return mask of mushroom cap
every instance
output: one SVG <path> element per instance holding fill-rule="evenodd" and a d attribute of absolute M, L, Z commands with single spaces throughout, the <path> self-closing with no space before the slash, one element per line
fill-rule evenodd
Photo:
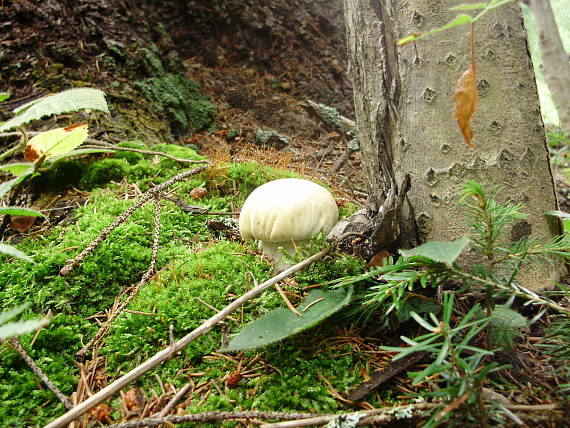
<path fill-rule="evenodd" d="M 311 181 L 294 178 L 288 178 L 271 181 L 255 189 L 246 200 L 240 213 L 239 224 L 239 229 L 242 236 L 268 242 L 284 242 L 308 240 L 320 233 L 327 234 L 338 221 L 339 212 L 335 200 L 327 189 Z"/>

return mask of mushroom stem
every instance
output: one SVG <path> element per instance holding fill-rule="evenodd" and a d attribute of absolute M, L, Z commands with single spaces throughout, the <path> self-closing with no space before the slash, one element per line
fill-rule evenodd
<path fill-rule="evenodd" d="M 274 264 L 274 272 L 279 272 L 284 270 L 291 266 L 292 264 L 285 261 L 281 252 L 281 248 L 287 253 L 291 255 L 295 254 L 298 247 L 303 241 L 296 242 L 292 241 L 276 242 L 260 241 L 260 246 L 262 249 L 265 256 L 269 258 Z"/>

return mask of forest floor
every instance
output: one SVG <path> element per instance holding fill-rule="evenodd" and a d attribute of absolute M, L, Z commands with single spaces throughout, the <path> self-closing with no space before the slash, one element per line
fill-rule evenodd
<path fill-rule="evenodd" d="M 197 188 L 207 188 L 207 196 L 185 201 L 207 205 L 210 211 L 236 211 L 249 192 L 264 181 L 297 173 L 329 185 L 346 214 L 365 203 L 366 191 L 360 170 L 360 152 L 348 147 L 349 137 L 318 115 L 307 103 L 307 99 L 336 108 L 339 113 L 353 119 L 339 10 L 330 11 L 319 1 L 305 14 L 274 8 L 235 6 L 241 2 L 214 2 L 210 9 L 199 2 L 188 2 L 190 10 L 180 10 L 181 6 L 144 4 L 141 10 L 104 2 L 83 2 L 83 19 L 76 22 L 67 2 L 50 2 L 38 16 L 33 2 L 12 2 L 0 41 L 5 48 L 2 83 L 14 96 L 0 108 L 5 117 L 22 100 L 72 86 L 96 86 L 107 92 L 113 116 L 93 119 L 90 144 L 131 141 L 123 146 L 197 160 L 206 157 L 213 166 L 175 188 L 179 198 Z M 215 310 L 225 306 L 254 283 L 270 276 L 270 267 L 253 246 L 239 241 L 226 226 L 198 220 L 169 202 L 162 207 L 162 229 L 155 276 L 114 323 L 104 340 L 93 347 L 87 357 L 76 355 L 143 275 L 152 256 L 152 226 L 157 214 L 147 205 L 118 229 L 69 279 L 58 276 L 59 269 L 147 190 L 182 170 L 182 164 L 156 156 L 119 152 L 112 158 L 93 156 L 59 168 L 37 181 L 14 202 L 44 211 L 49 219 L 32 223 L 12 219 L 2 239 L 35 256 L 34 267 L 8 258 L 0 265 L 1 310 L 25 302 L 31 305 L 29 315 L 52 313 L 51 326 L 20 339 L 28 353 L 75 405 L 168 345 L 170 324 L 179 338 L 213 314 L 202 302 L 181 303 L 198 296 Z M 414 322 L 402 322 L 396 330 L 362 324 L 344 316 L 263 350 L 227 354 L 216 352 L 242 325 L 283 304 L 277 291 L 255 300 L 231 320 L 115 397 L 89 413 L 82 426 L 133 421 L 156 414 L 162 417 L 209 411 L 282 411 L 304 413 L 336 413 L 416 403 L 412 397 L 427 385 L 413 385 L 406 372 L 427 366 L 425 360 L 398 370 L 363 400 L 348 400 L 346 395 L 378 370 L 388 367 L 393 353 L 379 350 L 378 345 L 400 345 L 399 336 L 420 333 Z M 559 377 L 539 346 L 549 319 L 538 322 L 522 334 L 513 353 L 499 356 L 513 367 L 502 370 L 488 387 L 489 400 L 513 405 L 528 426 L 563 427 L 569 414 L 552 403 L 559 403 Z M 0 420 L 7 426 L 40 426 L 65 412 L 65 407 L 33 375 L 12 347 L 0 345 Z M 182 129 L 170 113 L 175 104 L 143 94 L 146 87 L 173 74 L 195 81 L 217 111 L 213 121 L 198 129 Z M 287 295 L 296 304 L 317 284 L 363 271 L 365 263 L 349 255 L 339 254 L 283 285 Z M 561 207 L 569 207 L 563 152 L 556 168 Z M 73 115 L 39 123 L 37 130 L 69 123 Z M 258 426 L 261 415 L 236 420 L 239 426 Z M 59 13 L 68 26 L 49 25 Z M 460 304 L 465 310 L 472 302 L 467 295 Z M 223 21 L 229 10 L 235 19 Z M 31 54 L 40 44 L 41 55 Z M 420 403 L 417 417 L 424 420 Z M 15 140 L 2 139 L 8 147 Z M 516 425 L 510 418 L 503 425 Z M 207 417 L 197 424 L 207 426 Z"/>

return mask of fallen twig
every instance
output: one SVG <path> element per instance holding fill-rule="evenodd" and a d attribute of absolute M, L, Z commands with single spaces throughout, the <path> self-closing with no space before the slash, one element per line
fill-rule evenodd
<path fill-rule="evenodd" d="M 159 352 L 149 359 L 115 381 L 49 424 L 44 428 L 57 428 L 65 426 L 94 407 L 112 396 L 127 385 L 170 358 L 183 349 L 189 344 L 208 332 L 235 310 L 276 283 L 322 258 L 330 251 L 330 247 L 326 247 L 320 252 L 287 269 L 239 297 L 218 313 L 213 316 L 173 345 Z"/>
<path fill-rule="evenodd" d="M 155 197 L 156 194 L 158 194 L 173 184 L 186 178 L 204 171 L 208 165 L 203 165 L 181 173 L 161 184 L 148 190 L 130 207 L 109 226 L 102 231 L 99 236 L 78 255 L 73 259 L 68 260 L 65 266 L 60 271 L 60 275 L 67 276 L 76 266 L 80 264 L 87 255 L 92 251 L 115 229 L 124 222 L 139 208 Z"/>
<path fill-rule="evenodd" d="M 64 405 L 68 409 L 72 409 L 73 406 L 66 396 L 62 394 L 59 390 L 47 377 L 43 372 L 27 354 L 23 348 L 20 342 L 15 338 L 11 338 L 7 340 L 15 349 L 30 368 L 42 381 L 55 395 Z"/>
<path fill-rule="evenodd" d="M 373 423 L 390 423 L 420 417 L 427 417 L 430 413 L 425 411 L 430 410 L 436 405 L 432 403 L 420 403 L 380 409 L 365 410 L 338 415 L 321 415 L 313 417 L 261 425 L 264 428 L 288 428 L 308 426 L 321 425 L 326 424 L 335 419 L 340 421 L 360 416 L 357 425 L 369 425 Z"/>
<path fill-rule="evenodd" d="M 128 297 L 112 312 L 106 321 L 96 334 L 92 338 L 81 350 L 76 353 L 76 356 L 83 357 L 92 346 L 100 341 L 107 331 L 112 323 L 116 318 L 134 298 L 138 293 L 142 286 L 146 284 L 151 278 L 155 271 L 157 254 L 159 247 L 159 242 L 161 223 L 161 211 L 160 207 L 159 194 L 155 192 L 155 220 L 153 237 L 151 261 L 147 270 L 137 284 L 132 290 Z"/>
<path fill-rule="evenodd" d="M 227 420 L 244 419 L 296 419 L 309 418 L 315 415 L 308 413 L 293 413 L 279 412 L 257 411 L 247 411 L 227 412 L 211 411 L 197 414 L 145 418 L 139 421 L 135 421 L 110 425 L 106 428 L 137 428 L 157 426 L 167 423 L 174 424 L 188 422 L 215 422 Z"/>
<path fill-rule="evenodd" d="M 149 155 L 156 155 L 168 158 L 176 161 L 182 163 L 203 163 L 205 160 L 196 160 L 179 158 L 162 152 L 145 150 L 125 147 L 122 147 L 88 138 L 87 141 L 93 144 L 83 145 L 82 144 L 81 148 L 106 149 L 111 149 L 117 151 L 129 151 Z"/>
<path fill-rule="evenodd" d="M 158 414 L 157 416 L 160 417 L 165 417 L 178 401 L 180 401 L 188 392 L 192 387 L 193 386 L 190 382 L 181 388 L 167 404 Z"/>
<path fill-rule="evenodd" d="M 421 360 L 425 356 L 429 353 L 426 352 L 419 352 L 391 362 L 385 367 L 375 370 L 372 375 L 371 378 L 363 382 L 356 388 L 349 392 L 346 397 L 348 400 L 355 401 L 363 399 L 367 395 L 382 384 L 387 381 L 400 372 L 407 369 Z"/>

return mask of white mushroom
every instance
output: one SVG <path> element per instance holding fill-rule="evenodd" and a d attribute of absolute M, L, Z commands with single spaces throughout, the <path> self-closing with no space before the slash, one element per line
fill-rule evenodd
<path fill-rule="evenodd" d="M 245 239 L 252 238 L 260 241 L 260 245 L 267 256 L 275 261 L 277 270 L 282 270 L 288 266 L 281 260 L 280 247 L 290 254 L 294 254 L 297 245 L 307 241 L 321 233 L 327 234 L 338 221 L 338 208 L 334 199 L 328 190 L 317 184 L 308 180 L 289 178 L 269 182 L 255 189 L 246 200 L 241 211 L 239 221 L 239 229 L 241 234 Z"/>

